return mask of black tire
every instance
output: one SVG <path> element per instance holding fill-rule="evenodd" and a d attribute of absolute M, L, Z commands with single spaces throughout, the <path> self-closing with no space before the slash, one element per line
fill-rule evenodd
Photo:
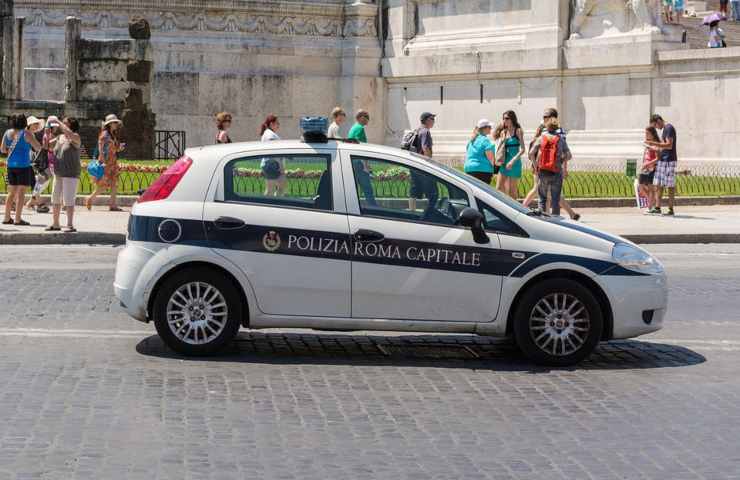
<path fill-rule="evenodd" d="M 240 294 L 232 281 L 213 269 L 205 267 L 195 267 L 182 270 L 165 279 L 156 292 L 152 310 L 152 316 L 157 332 L 166 345 L 176 352 L 190 356 L 202 356 L 216 354 L 237 335 L 241 323 L 243 309 Z M 194 319 L 193 308 L 188 312 L 182 309 L 183 314 L 168 315 L 168 306 L 176 305 L 172 301 L 187 305 L 177 293 L 180 288 L 187 289 L 189 284 L 194 292 L 196 283 L 198 289 L 202 288 L 206 299 L 217 292 L 222 296 L 214 298 L 214 303 L 201 310 L 199 308 L 205 303 L 195 304 L 195 314 L 203 315 Z M 210 307 L 219 305 L 225 302 L 225 307 Z M 203 343 L 197 343 L 199 333 Z M 214 290 L 206 290 L 208 285 Z M 175 332 L 181 328 L 183 333 Z M 208 318 L 208 322 L 200 320 Z M 178 335 L 186 335 L 179 339 Z M 192 297 L 198 299 L 198 294 Z M 190 330 L 186 330 L 190 324 Z"/>
<path fill-rule="evenodd" d="M 601 339 L 603 327 L 603 315 L 599 303 L 592 292 L 582 284 L 566 278 L 554 278 L 545 280 L 530 286 L 518 302 L 513 319 L 516 343 L 526 356 L 535 363 L 550 366 L 568 366 L 576 364 L 588 357 L 596 347 Z M 563 302 L 564 308 L 559 308 L 555 304 L 549 315 L 543 315 L 543 309 L 547 310 L 546 305 L 553 304 L 553 299 L 558 302 Z M 552 341 L 545 344 L 548 339 Z"/>

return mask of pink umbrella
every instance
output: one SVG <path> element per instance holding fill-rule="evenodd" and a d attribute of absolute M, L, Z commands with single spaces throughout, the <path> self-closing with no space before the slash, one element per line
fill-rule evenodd
<path fill-rule="evenodd" d="M 714 12 L 703 19 L 703 25 L 709 25 L 712 23 L 726 20 L 725 16 L 718 12 Z"/>

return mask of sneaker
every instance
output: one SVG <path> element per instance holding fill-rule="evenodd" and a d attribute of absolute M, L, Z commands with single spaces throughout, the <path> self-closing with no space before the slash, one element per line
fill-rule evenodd
<path fill-rule="evenodd" d="M 671 208 L 669 208 L 667 212 L 662 214 L 662 216 L 674 216 L 674 210 Z"/>

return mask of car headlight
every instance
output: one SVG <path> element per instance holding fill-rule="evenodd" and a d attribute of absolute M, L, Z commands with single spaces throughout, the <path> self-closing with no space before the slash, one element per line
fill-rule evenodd
<path fill-rule="evenodd" d="M 644 250 L 629 244 L 619 243 L 613 247 L 612 256 L 616 263 L 624 268 L 641 273 L 648 274 L 659 274 L 664 272 L 664 267 L 660 262 Z"/>

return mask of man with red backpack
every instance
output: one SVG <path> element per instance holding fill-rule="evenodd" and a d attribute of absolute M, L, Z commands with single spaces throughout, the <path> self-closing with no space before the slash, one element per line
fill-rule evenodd
<path fill-rule="evenodd" d="M 564 178 L 567 178 L 567 163 L 572 157 L 570 150 L 567 143 L 565 133 L 559 126 L 558 113 L 555 108 L 547 108 L 543 115 L 543 121 L 545 128 L 538 142 L 533 145 L 529 155 L 534 163 L 538 178 L 538 185 L 539 209 L 544 213 L 547 209 L 548 193 L 551 197 L 552 215 L 560 216 L 560 200 Z"/>

